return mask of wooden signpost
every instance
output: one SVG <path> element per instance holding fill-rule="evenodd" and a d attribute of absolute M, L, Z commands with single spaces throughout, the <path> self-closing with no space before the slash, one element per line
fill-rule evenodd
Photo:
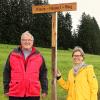
<path fill-rule="evenodd" d="M 44 13 L 57 12 L 70 11 L 76 10 L 76 3 L 64 3 L 60 4 L 51 4 L 45 5 L 41 5 L 37 6 L 39 5 L 35 6 L 32 6 L 32 13 L 35 14 L 40 13 Z"/>
<path fill-rule="evenodd" d="M 56 77 L 57 63 L 57 12 L 69 11 L 73 11 L 76 10 L 76 5 L 78 5 L 74 2 L 72 3 L 67 3 L 59 4 L 55 4 L 41 5 L 36 5 L 34 6 L 33 4 L 32 8 L 32 12 L 33 14 L 42 13 L 52 13 L 52 80 L 51 95 L 51 100 L 57 100 L 56 85 Z"/>

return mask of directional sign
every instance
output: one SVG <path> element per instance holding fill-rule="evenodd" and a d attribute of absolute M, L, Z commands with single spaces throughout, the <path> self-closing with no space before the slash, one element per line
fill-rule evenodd
<path fill-rule="evenodd" d="M 34 6 L 33 4 L 32 8 L 32 12 L 33 14 L 38 13 L 44 13 L 57 12 L 70 11 L 76 10 L 76 3 L 74 2 L 75 3 L 70 3 L 56 4 L 52 4 L 44 5 L 40 5 Z"/>
<path fill-rule="evenodd" d="M 57 100 L 56 85 L 56 79 L 57 65 L 57 21 L 58 23 L 57 18 L 57 12 L 69 11 L 73 11 L 76 10 L 77 7 L 75 6 L 77 6 L 75 2 L 71 3 L 67 3 L 59 4 L 55 4 L 41 5 L 33 5 L 32 8 L 32 12 L 33 14 L 42 13 L 52 13 L 52 82 L 51 86 L 52 84 L 51 91 L 51 100 Z"/>

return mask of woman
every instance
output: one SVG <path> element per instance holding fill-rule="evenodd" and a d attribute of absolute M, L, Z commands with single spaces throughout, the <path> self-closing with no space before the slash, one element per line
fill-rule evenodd
<path fill-rule="evenodd" d="M 84 50 L 83 52 L 82 48 L 78 47 L 75 47 L 72 54 L 73 63 L 73 67 L 72 68 L 69 72 L 67 81 L 64 80 L 61 75 L 59 71 L 57 73 L 57 78 L 58 82 L 62 88 L 63 88 L 68 91 L 68 95 L 66 100 L 97 100 L 97 96 L 98 86 L 97 80 L 94 72 L 93 67 L 92 65 L 89 65 L 84 62 Z"/>

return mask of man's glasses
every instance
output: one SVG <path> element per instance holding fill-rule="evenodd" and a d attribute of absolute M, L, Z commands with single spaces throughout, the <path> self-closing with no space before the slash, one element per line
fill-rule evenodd
<path fill-rule="evenodd" d="M 34 40 L 31 39 L 21 39 L 21 41 L 26 42 L 26 41 L 30 42 Z"/>

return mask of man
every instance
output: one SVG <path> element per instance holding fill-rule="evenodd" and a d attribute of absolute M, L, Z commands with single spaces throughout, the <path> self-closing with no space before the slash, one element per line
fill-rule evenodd
<path fill-rule="evenodd" d="M 40 91 L 42 87 L 42 96 L 43 98 L 46 97 L 48 89 L 47 71 L 47 70 L 44 59 L 43 58 L 41 54 L 37 51 L 35 47 L 33 47 L 34 41 L 34 37 L 27 31 L 23 33 L 21 37 L 21 45 L 17 48 L 15 49 L 10 53 L 6 62 L 3 74 L 4 93 L 4 94 L 8 96 L 9 96 L 9 100 L 40 100 Z"/>

